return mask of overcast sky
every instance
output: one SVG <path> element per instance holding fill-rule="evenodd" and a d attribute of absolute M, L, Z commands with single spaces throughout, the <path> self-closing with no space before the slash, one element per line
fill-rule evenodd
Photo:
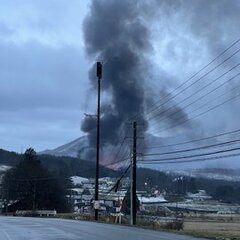
<path fill-rule="evenodd" d="M 71 0 L 71 2 L 64 0 L 54 0 L 48 1 L 36 0 L 0 0 L 0 81 L 1 85 L 0 92 L 0 142 L 1 148 L 21 152 L 28 146 L 32 146 L 39 150 L 55 147 L 74 139 L 80 136 L 80 124 L 84 111 L 87 110 L 86 95 L 88 88 L 87 84 L 88 63 L 85 56 L 82 33 L 82 21 L 87 11 L 87 1 Z"/>
<path fill-rule="evenodd" d="M 20 152 L 30 146 L 34 147 L 37 151 L 54 148 L 75 139 L 83 134 L 80 130 L 80 125 L 85 113 L 94 113 L 95 96 L 88 79 L 88 72 L 95 59 L 87 57 L 82 27 L 84 18 L 89 11 L 90 0 L 0 0 L 0 148 Z M 145 89 L 147 94 L 151 94 L 151 101 L 158 100 L 163 89 L 171 90 L 184 81 L 232 43 L 239 38 L 240 2 L 236 0 L 155 1 L 151 0 L 145 10 L 141 12 L 141 17 L 150 31 L 151 50 L 147 54 L 146 58 L 149 59 L 149 65 L 143 70 L 146 74 Z M 193 126 L 198 123 L 198 130 L 206 135 L 234 129 L 239 126 L 239 101 L 236 100 L 192 122 Z M 195 92 L 202 86 L 238 63 L 239 55 L 236 55 L 216 72 L 206 78 L 199 84 L 189 89 L 188 94 Z M 239 80 L 235 79 L 232 83 L 225 86 L 218 95 L 230 90 L 237 90 Z M 163 136 L 174 136 L 175 130 L 164 132 Z M 149 131 L 155 132 L 159 127 L 152 122 L 153 126 Z M 180 102 L 187 94 L 175 98 L 175 102 Z M 240 43 L 231 50 L 229 55 L 240 48 Z M 233 91 L 221 99 L 227 98 L 237 93 Z M 202 102 L 186 111 L 191 111 L 205 102 Z M 240 68 L 236 69 L 228 77 L 238 73 Z M 184 131 L 180 127 L 179 131 Z"/>

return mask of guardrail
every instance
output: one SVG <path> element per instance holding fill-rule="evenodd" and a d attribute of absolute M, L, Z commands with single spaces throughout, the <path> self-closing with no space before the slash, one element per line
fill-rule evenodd
<path fill-rule="evenodd" d="M 57 213 L 56 210 L 17 210 L 16 213 L 17 216 L 56 216 Z"/>

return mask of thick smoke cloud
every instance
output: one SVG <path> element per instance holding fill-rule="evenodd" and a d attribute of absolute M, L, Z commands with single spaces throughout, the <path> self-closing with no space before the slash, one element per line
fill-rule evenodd
<path fill-rule="evenodd" d="M 141 125 L 141 130 L 146 130 L 148 124 L 145 118 L 145 105 L 149 102 L 153 102 L 152 96 L 146 89 L 145 77 L 149 65 L 150 65 L 148 56 L 152 50 L 150 29 L 144 21 L 142 16 L 151 15 L 151 13 L 146 11 L 146 4 L 143 0 L 138 2 L 125 0 L 121 1 L 109 0 L 93 0 L 89 13 L 84 22 L 84 32 L 86 49 L 88 56 L 92 59 L 102 59 L 104 64 L 102 85 L 103 90 L 111 99 L 111 103 L 103 103 L 101 119 L 101 146 L 116 145 L 120 129 L 125 129 L 123 125 L 132 120 L 137 116 L 137 120 Z M 95 147 L 96 139 L 96 120 L 91 117 L 86 117 L 82 124 L 82 131 L 88 133 L 90 146 Z M 90 71 L 89 76 L 92 85 L 96 90 L 96 67 L 94 64 Z M 174 124 L 176 121 L 166 118 L 165 122 L 167 126 Z M 187 115 L 177 107 L 180 115 L 187 119 Z M 165 106 L 159 110 L 164 111 Z M 168 103 L 173 106 L 174 104 L 170 102 Z"/>
<path fill-rule="evenodd" d="M 145 60 L 144 54 L 148 52 L 151 48 L 149 40 L 149 31 L 141 19 L 141 3 L 136 4 L 135 2 L 126 0 L 122 1 L 108 0 L 94 0 L 92 3 L 90 13 L 85 20 L 84 25 L 85 42 L 88 55 L 96 59 L 102 59 L 104 63 L 102 86 L 104 92 L 111 96 L 111 104 L 103 104 L 101 120 L 101 133 L 102 145 L 112 144 L 116 139 L 120 129 L 131 117 L 138 116 L 138 121 L 142 123 L 146 123 L 144 116 L 144 103 L 146 97 L 144 93 L 144 81 L 143 76 Z M 95 138 L 96 130 L 94 127 L 96 122 L 91 118 L 85 118 L 82 125 L 82 130 L 88 133 L 91 147 L 95 145 Z M 89 77 L 94 87 L 96 83 L 95 70 L 95 64 L 90 71 Z"/>
<path fill-rule="evenodd" d="M 103 103 L 101 120 L 102 146 L 114 144 L 121 128 L 124 123 L 136 115 L 140 116 L 138 121 L 145 124 L 147 130 L 147 119 L 144 114 L 156 100 L 167 94 L 184 81 L 193 73 L 203 66 L 211 59 L 237 39 L 239 16 L 239 3 L 235 1 L 214 0 L 210 1 L 204 0 L 189 1 L 191 0 L 135 1 L 93 0 L 89 14 L 85 20 L 84 27 L 85 45 L 88 57 L 92 60 L 104 60 L 103 90 L 110 101 Z M 180 101 L 204 84 L 215 78 L 215 72 L 207 77 L 200 83 L 166 104 L 150 115 L 150 118 L 155 116 L 157 112 L 163 112 L 159 118 L 155 118 L 150 122 L 156 130 L 173 126 L 177 123 L 186 122 L 178 128 L 185 128 L 185 136 L 191 139 L 205 135 L 213 134 L 218 130 L 224 128 L 227 121 L 219 121 L 218 126 L 213 118 L 226 118 L 221 111 L 216 111 L 214 115 L 192 121 L 187 121 L 192 117 L 187 113 L 197 106 L 192 106 L 187 110 L 183 109 L 184 105 L 175 105 Z M 85 118 L 82 125 L 82 130 L 88 134 L 91 147 L 95 146 L 96 125 L 94 118 Z M 96 89 L 95 64 L 89 74 L 92 86 Z M 164 60 L 164 66 L 152 64 L 150 55 L 154 53 L 157 59 Z M 220 73 L 237 62 L 235 57 L 222 66 Z M 148 74 L 154 76 L 151 80 L 157 87 L 148 88 L 150 84 L 146 81 Z M 160 49 L 158 53 L 154 52 L 156 43 L 155 39 L 159 39 L 157 45 Z M 156 77 L 154 70 L 163 73 Z M 178 131 L 174 128 L 172 133 L 177 135 Z M 206 130 L 206 120 L 208 128 Z"/>

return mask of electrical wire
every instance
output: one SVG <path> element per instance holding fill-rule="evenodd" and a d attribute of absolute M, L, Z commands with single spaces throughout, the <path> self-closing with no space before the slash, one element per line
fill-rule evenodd
<path fill-rule="evenodd" d="M 130 157 L 126 157 L 126 158 L 119 159 L 118 161 L 110 163 L 106 165 L 103 165 L 106 167 L 113 166 L 119 163 L 126 162 L 124 161 L 130 160 Z"/>
<path fill-rule="evenodd" d="M 108 195 L 110 193 L 114 190 L 116 193 L 118 189 L 121 181 L 125 175 L 126 175 L 129 170 L 131 166 L 131 165 L 130 163 L 123 173 L 118 179 L 116 182 L 116 184 L 109 190 Z"/>
<path fill-rule="evenodd" d="M 198 139 L 196 139 L 188 141 L 176 143 L 172 144 L 156 146 L 141 148 L 144 149 L 159 149 L 169 147 L 184 145 L 186 144 L 193 143 L 197 142 L 211 139 L 219 137 L 224 136 L 231 134 L 238 133 L 240 132 L 240 129 L 235 129 L 237 130 L 234 130 L 227 132 L 222 133 L 211 136 L 206 137 Z"/>
<path fill-rule="evenodd" d="M 240 75 L 240 73 L 238 73 L 232 77 L 221 84 L 210 91 L 206 93 L 187 105 L 181 108 L 179 108 L 175 111 L 166 116 L 165 114 L 162 118 L 162 116 L 160 116 L 160 119 L 164 119 L 177 113 L 187 108 L 192 105 L 201 100 L 205 97 L 214 92 L 228 83 L 233 80 Z M 193 93 L 189 96 L 180 101 L 178 104 L 180 104 L 186 101 L 214 83 L 221 78 L 239 66 L 240 66 L 240 63 L 239 63 L 232 68 L 226 72 L 222 74 L 218 77 L 209 83 L 205 85 L 196 92 Z M 170 107 L 161 111 L 155 115 L 147 119 L 150 120 L 151 120 L 155 118 L 161 114 L 165 113 L 172 109 L 176 107 L 175 104 L 174 106 L 170 106 Z M 159 121 L 159 118 L 158 119 Z"/>
<path fill-rule="evenodd" d="M 206 76 L 213 72 L 215 70 L 226 62 L 238 53 L 240 52 L 240 49 L 239 49 L 236 51 L 227 58 L 221 62 L 213 68 L 199 78 L 195 81 L 189 85 L 187 86 L 177 93 L 173 95 L 168 99 L 164 102 L 156 107 L 155 109 L 148 112 L 146 113 L 149 114 L 155 111 L 161 107 L 162 106 L 169 102 L 171 100 L 175 98 L 186 90 L 188 89 L 197 83 L 201 80 Z M 172 94 L 171 92 L 170 96 Z"/>
<path fill-rule="evenodd" d="M 159 133 L 161 132 L 172 129 L 185 123 L 196 118 L 205 114 L 213 110 L 214 110 L 219 107 L 239 97 L 240 95 L 240 93 L 236 95 L 216 105 L 207 110 L 203 111 L 203 112 L 196 115 L 190 118 L 186 119 L 185 120 L 174 125 L 169 127 L 164 128 L 152 133 L 152 132 L 149 133 L 154 134 Z"/>
<path fill-rule="evenodd" d="M 236 147 L 238 148 L 234 148 L 223 150 L 222 150 L 211 152 L 204 153 L 191 155 L 177 157 L 167 158 L 160 159 L 142 160 L 137 160 L 140 161 L 146 161 L 144 162 L 149 161 L 151 162 L 156 161 L 169 161 L 173 160 L 184 159 L 198 157 L 211 155 L 215 155 L 216 154 L 229 152 L 236 151 L 240 150 L 240 147 Z M 143 156 L 145 156 L 144 154 Z"/>
<path fill-rule="evenodd" d="M 221 156 L 211 157 L 196 159 L 185 160 L 173 161 L 166 161 L 160 162 L 162 161 L 157 162 L 155 161 L 153 162 L 149 161 L 149 162 L 147 161 L 143 161 L 139 163 L 142 164 L 159 164 L 157 165 L 162 164 L 176 164 L 194 162 L 210 161 L 213 160 L 224 159 L 230 157 L 235 157 L 240 156 L 240 153 L 235 153 L 237 154 L 232 154 Z"/>
<path fill-rule="evenodd" d="M 120 153 L 126 139 L 126 135 L 125 137 L 123 137 L 119 146 L 118 150 L 114 156 L 113 158 L 116 159 L 118 159 Z M 126 132 L 126 134 L 128 134 L 130 127 L 129 125 Z M 114 162 L 115 163 L 111 163 L 104 166 L 110 166 L 116 163 Z"/>
<path fill-rule="evenodd" d="M 200 150 L 211 148 L 218 147 L 224 147 L 225 145 L 229 145 L 236 144 L 240 142 L 240 139 L 235 139 L 237 140 L 228 141 L 216 144 L 208 145 L 200 147 L 194 148 L 190 148 L 182 150 L 168 152 L 158 153 L 143 154 L 140 156 L 151 156 L 164 155 L 168 155 L 172 154 L 188 152 Z"/>
<path fill-rule="evenodd" d="M 111 148 L 109 156 L 113 156 L 114 154 L 113 155 L 114 150 L 114 146 L 117 146 L 120 142 L 122 138 L 123 140 L 124 136 L 124 129 L 125 123 L 123 123 L 119 134 L 118 137 L 117 137 L 112 145 L 112 148 Z M 127 130 L 128 133 L 129 129 L 129 127 Z"/>
<path fill-rule="evenodd" d="M 240 42 L 240 38 L 235 41 L 229 46 L 224 50 L 208 63 L 199 70 L 194 74 L 190 77 L 184 82 L 178 86 L 172 91 L 170 92 L 165 96 L 151 106 L 148 108 L 150 108 L 150 112 L 148 114 L 151 112 L 151 109 L 152 108 L 160 102 L 166 98 L 171 95 L 175 92 L 180 88 L 186 84 L 201 72 L 204 70 L 213 63 L 219 58 L 225 54 L 225 53 L 239 42 Z M 152 111 L 156 111 L 154 110 L 152 110 Z"/>
<path fill-rule="evenodd" d="M 208 92 L 202 96 L 201 96 L 194 101 L 183 107 L 170 114 L 167 116 L 163 117 L 163 119 L 168 118 L 173 115 L 181 111 L 186 109 L 197 102 L 201 100 L 206 96 L 210 94 L 218 89 L 224 85 L 228 83 L 236 77 L 240 75 L 240 73 L 238 73 L 238 74 L 231 78 L 227 81 L 223 83 L 217 87 L 213 89 L 209 92 Z M 197 108 L 192 110 L 193 111 L 188 112 L 188 114 L 192 114 L 194 112 L 198 111 L 203 107 L 207 106 L 207 105 L 212 103 L 214 101 L 220 98 L 221 98 L 229 93 L 233 93 L 232 92 L 233 89 L 229 89 L 231 90 L 227 91 L 220 95 L 214 98 L 203 104 Z M 157 121 L 156 123 L 151 126 L 156 125 Z"/>

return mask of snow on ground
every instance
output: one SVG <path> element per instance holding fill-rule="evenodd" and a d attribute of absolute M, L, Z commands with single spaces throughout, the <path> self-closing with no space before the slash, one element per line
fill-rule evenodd
<path fill-rule="evenodd" d="M 5 172 L 11 168 L 10 166 L 4 165 L 0 165 L 0 183 L 2 183 L 3 175 L 4 177 L 4 172 Z"/>
<path fill-rule="evenodd" d="M 199 173 L 200 177 L 204 177 L 212 179 L 220 180 L 233 181 L 240 181 L 240 176 L 234 176 L 224 175 L 213 173 L 209 173 L 207 174 L 200 174 Z"/>
<path fill-rule="evenodd" d="M 159 196 L 157 197 L 138 197 L 140 202 L 143 203 L 160 203 L 167 202 L 163 196 Z"/>
<path fill-rule="evenodd" d="M 69 178 L 72 180 L 72 181 L 74 185 L 85 183 L 89 182 L 89 179 L 87 178 L 85 178 L 77 176 L 73 176 Z"/>
<path fill-rule="evenodd" d="M 207 195 L 205 190 L 198 190 L 198 192 L 196 193 L 187 193 L 187 197 L 192 199 L 201 200 L 207 200 L 212 198 L 211 196 Z"/>
<path fill-rule="evenodd" d="M 83 193 L 83 189 L 79 188 L 72 188 L 71 191 L 73 192 L 77 192 L 78 194 L 82 194 Z"/>
<path fill-rule="evenodd" d="M 196 169 L 195 171 L 194 169 L 190 171 L 181 170 L 175 171 L 169 171 L 166 173 L 171 174 L 177 174 L 175 175 L 194 177 L 203 178 L 219 180 L 232 181 L 238 182 L 240 181 L 240 177 L 239 175 L 227 174 L 211 172 L 203 172 L 203 170 Z"/>
<path fill-rule="evenodd" d="M 170 208 L 172 207 L 175 208 L 187 210 L 196 211 L 215 212 L 219 214 L 220 214 L 227 213 L 225 214 L 235 213 L 239 212 L 239 205 L 232 205 L 221 203 L 211 202 L 207 203 L 201 202 L 197 202 L 191 201 L 193 202 L 185 201 L 183 202 L 178 202 L 164 203 L 161 205 Z"/>
<path fill-rule="evenodd" d="M 10 169 L 12 167 L 5 165 L 0 165 L 0 171 L 3 171 L 4 172 Z"/>

